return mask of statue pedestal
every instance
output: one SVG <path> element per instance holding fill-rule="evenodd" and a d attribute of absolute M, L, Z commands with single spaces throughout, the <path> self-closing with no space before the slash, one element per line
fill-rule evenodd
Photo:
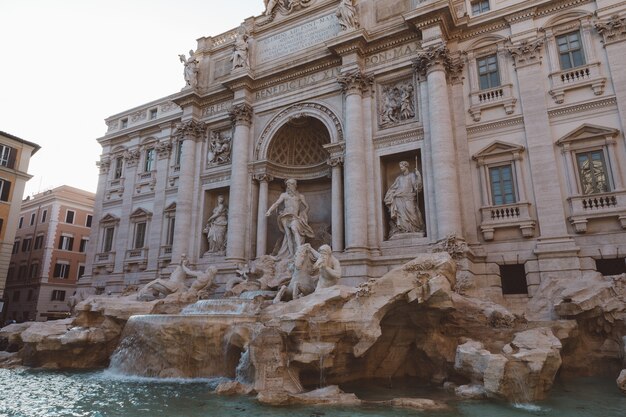
<path fill-rule="evenodd" d="M 402 240 L 409 239 L 422 238 L 426 237 L 424 232 L 414 232 L 412 233 L 396 233 L 387 240 L 390 241 Z"/>

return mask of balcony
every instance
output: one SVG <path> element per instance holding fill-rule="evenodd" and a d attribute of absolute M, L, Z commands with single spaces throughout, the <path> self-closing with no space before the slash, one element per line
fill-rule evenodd
<path fill-rule="evenodd" d="M 106 198 L 110 200 L 112 196 L 115 196 L 122 197 L 122 196 L 124 192 L 124 178 L 116 178 L 118 179 L 110 180 L 108 183 L 108 187 L 106 193 Z"/>
<path fill-rule="evenodd" d="M 481 208 L 481 213 L 482 219 L 481 226 L 481 231 L 485 240 L 490 241 L 494 239 L 495 230 L 499 228 L 519 228 L 523 237 L 528 238 L 533 236 L 536 223 L 531 217 L 530 212 L 530 203 L 525 202 L 523 203 L 518 203 L 485 207 Z"/>
<path fill-rule="evenodd" d="M 482 111 L 485 109 L 500 106 L 504 108 L 507 115 L 513 114 L 517 100 L 517 99 L 513 97 L 513 88 L 512 83 L 500 86 L 489 89 L 472 92 L 470 96 L 471 102 L 469 112 L 475 122 L 479 122 L 482 117 Z"/>
<path fill-rule="evenodd" d="M 132 270 L 132 266 L 135 265 L 137 266 L 139 270 L 144 270 L 147 268 L 148 260 L 148 248 L 139 248 L 127 250 L 124 262 L 125 269 L 128 273 Z"/>
<path fill-rule="evenodd" d="M 549 92 L 557 104 L 562 104 L 564 101 L 566 91 L 579 88 L 590 87 L 596 96 L 603 94 L 606 83 L 606 78 L 602 76 L 599 62 L 593 63 L 563 71 L 555 72 L 549 75 L 552 87 Z"/>
<path fill-rule="evenodd" d="M 614 192 L 604 193 L 580 196 L 575 196 L 568 198 L 570 206 L 571 216 L 569 219 L 575 229 L 576 233 L 586 233 L 587 229 L 587 224 L 590 219 L 607 218 L 617 217 L 620 223 L 622 229 L 626 229 L 626 191 L 618 191 Z"/>
<path fill-rule="evenodd" d="M 108 273 L 112 273 L 114 269 L 115 259 L 115 252 L 105 252 L 96 254 L 94 264 L 94 269 L 93 267 L 94 274 L 97 274 L 104 270 Z"/>

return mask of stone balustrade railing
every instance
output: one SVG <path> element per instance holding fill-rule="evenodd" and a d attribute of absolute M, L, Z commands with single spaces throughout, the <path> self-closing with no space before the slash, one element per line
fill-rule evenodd
<path fill-rule="evenodd" d="M 617 217 L 622 228 L 626 230 L 626 191 L 614 191 L 616 192 L 602 193 L 587 195 L 575 196 L 568 198 L 571 213 L 570 220 L 577 233 L 585 233 L 587 230 L 587 224 L 590 219 Z"/>
<path fill-rule="evenodd" d="M 583 66 L 555 72 L 549 75 L 552 88 L 549 92 L 557 104 L 564 103 L 565 93 L 569 90 L 586 87 L 591 87 L 595 95 L 603 95 L 606 82 L 606 78 L 602 74 L 601 68 L 599 62 L 594 62 Z"/>
<path fill-rule="evenodd" d="M 494 239 L 495 230 L 499 228 L 520 228 L 523 237 L 533 237 L 536 222 L 531 218 L 530 203 L 526 202 L 517 203 L 495 206 L 481 207 L 481 214 L 482 220 L 481 225 L 481 229 L 484 239 L 489 241 Z"/>

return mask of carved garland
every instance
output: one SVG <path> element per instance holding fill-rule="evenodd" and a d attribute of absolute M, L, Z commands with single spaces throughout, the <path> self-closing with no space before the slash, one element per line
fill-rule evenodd
<path fill-rule="evenodd" d="M 603 37 L 603 42 L 605 45 L 621 41 L 626 40 L 626 17 L 621 17 L 618 15 L 612 15 L 609 19 L 605 21 L 601 21 L 597 22 L 595 26 L 597 30 Z"/>
<path fill-rule="evenodd" d="M 192 139 L 202 138 L 206 131 L 206 124 L 203 122 L 199 122 L 194 120 L 190 120 L 182 123 L 178 123 L 172 136 L 176 139 L 181 140 Z"/>
<path fill-rule="evenodd" d="M 508 47 L 509 52 L 513 57 L 515 61 L 515 65 L 517 68 L 528 65 L 539 63 L 541 58 L 540 54 L 544 41 L 542 38 L 538 38 L 533 40 L 525 40 L 523 41 Z"/>
<path fill-rule="evenodd" d="M 293 118 L 307 116 L 315 117 L 324 122 L 324 120 L 318 116 L 322 113 L 326 120 L 330 120 L 333 124 L 336 135 L 336 142 L 343 142 L 343 129 L 340 120 L 333 111 L 323 105 L 315 103 L 299 103 L 283 110 L 274 118 L 270 122 L 266 127 L 258 140 L 255 151 L 255 157 L 257 160 L 265 158 L 269 146 L 270 138 L 275 134 L 279 127 Z M 331 131 L 331 140 L 334 138 Z"/>

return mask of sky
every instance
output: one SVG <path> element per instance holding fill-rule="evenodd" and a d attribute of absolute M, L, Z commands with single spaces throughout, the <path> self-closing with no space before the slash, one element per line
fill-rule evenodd
<path fill-rule="evenodd" d="M 239 26 L 245 18 L 262 14 L 264 8 L 262 0 L 0 0 L 0 130 L 40 145 L 41 149 L 32 157 L 28 171 L 33 177 L 27 182 L 24 197 L 63 185 L 68 185 L 96 193 L 98 170 L 95 164 L 102 152 L 97 140 L 106 133 L 105 118 L 112 115 L 177 92 L 184 86 L 183 67 L 177 56 L 197 47 L 196 39 L 205 36 L 214 36 Z"/>

